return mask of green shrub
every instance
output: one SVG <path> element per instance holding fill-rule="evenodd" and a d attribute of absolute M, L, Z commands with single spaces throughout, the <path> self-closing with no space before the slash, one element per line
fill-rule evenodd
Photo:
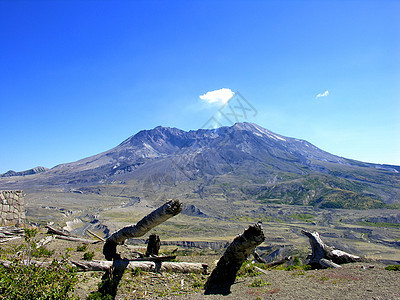
<path fill-rule="evenodd" d="M 270 285 L 272 284 L 268 282 L 264 282 L 264 280 L 260 278 L 255 279 L 252 283 L 252 284 L 248 285 L 251 287 L 260 287 L 268 285 Z"/>
<path fill-rule="evenodd" d="M 83 256 L 83 259 L 89 261 L 91 261 L 94 257 L 94 252 L 92 251 L 88 252 L 85 252 Z"/>
<path fill-rule="evenodd" d="M 141 268 L 135 268 L 134 270 L 133 268 L 131 272 L 132 276 L 138 276 L 142 274 L 143 272 Z"/>
<path fill-rule="evenodd" d="M 400 265 L 387 265 L 389 266 L 385 267 L 386 270 L 393 271 L 400 271 Z"/>
<path fill-rule="evenodd" d="M 87 250 L 88 244 L 81 244 L 83 245 L 78 245 L 76 251 L 79 252 L 85 252 Z"/>
<path fill-rule="evenodd" d="M 42 247 L 36 249 L 36 244 L 33 240 L 37 232 L 37 229 L 25 229 L 25 241 L 22 245 L 16 246 L 11 250 L 10 266 L 6 267 L 0 265 L 0 299 L 75 299 L 69 293 L 73 291 L 74 286 L 77 281 L 76 270 L 68 265 L 65 261 L 58 262 L 54 260 L 48 265 L 41 263 L 34 264 L 33 258 L 47 257 L 53 253 Z"/>
<path fill-rule="evenodd" d="M 252 265 L 251 261 L 248 261 L 244 262 L 238 272 L 236 277 L 238 278 L 243 277 L 253 277 L 257 276 L 261 274 L 262 273 L 255 270 L 253 263 Z"/>

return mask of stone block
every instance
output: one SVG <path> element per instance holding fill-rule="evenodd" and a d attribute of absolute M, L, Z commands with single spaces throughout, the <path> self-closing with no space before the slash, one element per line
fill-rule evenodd
<path fill-rule="evenodd" d="M 3 212 L 8 212 L 10 208 L 10 206 L 8 205 L 3 205 L 3 210 L 2 208 Z"/>

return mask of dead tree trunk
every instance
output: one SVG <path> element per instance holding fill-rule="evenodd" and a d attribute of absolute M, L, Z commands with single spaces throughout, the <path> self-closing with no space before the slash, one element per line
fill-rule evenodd
<path fill-rule="evenodd" d="M 230 286 L 235 282 L 236 275 L 242 264 L 253 251 L 254 251 L 255 247 L 262 243 L 265 238 L 260 222 L 251 226 L 243 232 L 244 233 L 236 237 L 228 247 L 210 276 L 209 277 L 205 285 L 205 294 L 219 294 L 226 295 L 230 293 Z"/>
<path fill-rule="evenodd" d="M 321 239 L 317 231 L 312 233 L 304 230 L 301 232 L 310 239 L 309 240 L 312 250 L 312 254 L 308 256 L 309 260 L 308 264 L 315 268 L 329 268 L 327 267 L 335 268 L 340 267 L 340 264 L 355 262 L 358 262 L 362 260 L 359 256 L 356 256 L 334 248 L 336 247 L 326 245 Z"/>
<path fill-rule="evenodd" d="M 125 227 L 114 233 L 107 239 L 103 249 L 103 253 L 107 260 L 120 259 L 120 255 L 116 252 L 116 248 L 118 244 L 124 241 L 129 238 L 139 237 L 145 234 L 154 227 L 162 223 L 172 217 L 180 213 L 182 209 L 182 203 L 178 200 L 174 199 L 169 201 L 145 217 L 141 220 L 135 225 Z"/>
<path fill-rule="evenodd" d="M 147 257 L 152 256 L 158 256 L 160 247 L 160 240 L 159 236 L 155 234 L 151 234 L 149 237 L 147 248 L 145 256 Z"/>

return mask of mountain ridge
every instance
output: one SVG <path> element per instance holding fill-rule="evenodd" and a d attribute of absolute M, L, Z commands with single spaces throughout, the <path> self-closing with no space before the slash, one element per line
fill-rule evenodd
<path fill-rule="evenodd" d="M 173 196 L 184 194 L 195 194 L 201 198 L 214 197 L 219 194 L 237 199 L 252 197 L 261 201 L 277 203 L 309 205 L 327 207 L 346 207 L 363 206 L 363 208 L 382 207 L 384 203 L 400 203 L 400 167 L 366 163 L 337 156 L 322 150 L 307 141 L 280 135 L 252 123 L 237 123 L 232 126 L 213 129 L 203 129 L 186 131 L 176 128 L 158 126 L 153 129 L 140 131 L 110 150 L 70 163 L 58 165 L 41 173 L 28 176 L 15 176 L 10 179 L 0 178 L 0 187 L 16 187 L 26 189 L 60 187 L 67 190 L 83 187 L 116 184 L 128 186 L 139 186 L 137 192 L 143 194 L 147 183 L 150 181 L 155 194 L 165 192 Z M 228 183 L 234 187 L 235 193 L 228 193 L 218 186 Z M 346 199 L 358 204 L 346 205 Z"/>

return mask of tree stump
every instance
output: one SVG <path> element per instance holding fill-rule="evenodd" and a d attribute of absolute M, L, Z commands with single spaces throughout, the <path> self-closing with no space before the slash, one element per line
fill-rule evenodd
<path fill-rule="evenodd" d="M 148 232 L 148 231 L 172 217 L 180 213 L 182 209 L 182 204 L 179 200 L 175 199 L 169 201 L 145 217 L 141 220 L 135 225 L 125 227 L 114 233 L 107 239 L 105 244 L 103 248 L 103 253 L 107 260 L 120 259 L 120 255 L 116 252 L 116 248 L 118 244 L 123 242 L 127 239 L 142 236 Z"/>
<path fill-rule="evenodd" d="M 159 236 L 155 234 L 151 234 L 149 237 L 147 248 L 145 256 L 147 257 L 154 256 L 158 256 L 160 247 L 160 240 Z"/>
<path fill-rule="evenodd" d="M 243 263 L 256 247 L 264 241 L 265 237 L 260 223 L 251 226 L 243 232 L 244 233 L 236 237 L 228 247 L 223 255 L 218 262 L 217 266 L 209 277 L 205 285 L 205 294 L 219 294 L 226 295 L 230 293 L 230 287 L 234 282 L 238 271 Z"/>
<path fill-rule="evenodd" d="M 326 245 L 321 239 L 317 231 L 312 233 L 304 230 L 302 230 L 302 234 L 308 237 L 312 250 L 312 254 L 308 256 L 309 261 L 308 264 L 313 268 L 336 268 L 341 267 L 340 264 L 363 261 L 361 257 L 353 255 L 334 248 L 336 247 Z"/>

